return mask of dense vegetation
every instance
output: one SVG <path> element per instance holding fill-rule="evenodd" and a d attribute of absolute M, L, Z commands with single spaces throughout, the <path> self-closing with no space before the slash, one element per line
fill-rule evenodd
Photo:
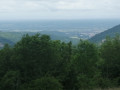
<path fill-rule="evenodd" d="M 114 27 L 103 32 L 97 34 L 88 40 L 92 41 L 90 42 L 94 42 L 98 43 L 103 41 L 106 37 L 106 36 L 110 36 L 113 37 L 117 34 L 119 33 L 120 35 L 120 25 L 118 25 Z"/>
<path fill-rule="evenodd" d="M 69 43 L 65 43 L 58 40 L 51 40 L 49 36 L 47 35 L 40 35 L 38 34 L 31 36 L 27 35 L 24 35 L 22 39 L 12 47 L 6 44 L 3 49 L 0 50 L 0 90 L 83 90 L 96 88 L 100 88 L 119 87 L 120 85 L 120 36 L 118 35 L 114 38 L 107 38 L 105 42 L 103 42 L 100 46 L 96 46 L 96 45 L 88 41 L 82 40 L 80 40 L 79 44 L 75 46 L 70 42 Z"/>

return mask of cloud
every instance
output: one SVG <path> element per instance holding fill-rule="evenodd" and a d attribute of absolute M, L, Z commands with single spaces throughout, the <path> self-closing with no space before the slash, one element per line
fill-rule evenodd
<path fill-rule="evenodd" d="M 91 18 L 89 17 L 93 16 L 97 18 L 102 17 L 108 17 L 110 18 L 115 17 L 119 17 L 120 13 L 120 4 L 119 6 L 120 0 L 0 0 L 0 14 L 4 15 L 2 16 L 7 16 L 8 14 L 12 16 L 17 15 L 19 16 L 19 13 L 23 17 L 27 16 L 28 14 L 32 17 L 40 16 L 42 18 L 51 18 L 52 16 L 60 18 L 67 18 L 65 17 L 74 18 L 81 18 L 85 17 L 86 18 Z"/>
<path fill-rule="evenodd" d="M 113 9 L 120 8 L 119 4 L 120 2 L 119 0 L 0 0 L 0 11 L 2 11 L 3 13 L 4 10 L 9 12 L 12 11 L 24 11 L 22 12 L 27 11 L 32 11 L 36 10 L 34 11 L 41 10 L 59 10 L 57 11 L 62 10 L 86 10 L 84 9 L 88 10 L 89 8 L 89 10 L 93 9 L 93 10 L 97 9 L 95 10 L 99 9 L 97 10 L 101 9 L 102 11 L 102 8 L 104 12 L 104 10 Z"/>

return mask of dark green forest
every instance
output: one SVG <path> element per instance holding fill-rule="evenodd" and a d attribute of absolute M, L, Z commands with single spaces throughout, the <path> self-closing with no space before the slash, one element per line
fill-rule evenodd
<path fill-rule="evenodd" d="M 0 90 L 88 90 L 92 89 L 91 90 L 99 88 L 103 89 L 106 88 L 110 88 L 119 87 L 120 85 L 120 36 L 118 35 L 117 35 L 113 38 L 107 37 L 105 41 L 100 45 L 97 45 L 89 41 L 85 40 L 80 40 L 78 45 L 72 45 L 72 42 L 66 43 L 59 40 L 51 40 L 50 36 L 37 34 L 32 36 L 31 36 L 27 34 L 22 37 L 22 39 L 13 46 L 9 46 L 7 43 L 0 51 Z"/>

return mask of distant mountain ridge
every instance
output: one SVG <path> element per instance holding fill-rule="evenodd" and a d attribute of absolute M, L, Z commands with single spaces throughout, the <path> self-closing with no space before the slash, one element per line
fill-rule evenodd
<path fill-rule="evenodd" d="M 120 34 L 120 24 L 112 28 L 98 34 L 97 34 L 91 38 L 90 37 L 89 41 L 97 43 L 102 42 L 102 40 L 103 40 L 108 36 L 113 37 L 117 34 Z"/>

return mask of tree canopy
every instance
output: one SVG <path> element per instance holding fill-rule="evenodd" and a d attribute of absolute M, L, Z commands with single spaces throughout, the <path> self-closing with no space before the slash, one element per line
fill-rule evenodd
<path fill-rule="evenodd" d="M 59 40 L 51 40 L 50 36 L 37 34 L 32 36 L 31 36 L 27 34 L 23 36 L 23 38 L 12 47 L 10 47 L 7 43 L 0 51 L 0 90 L 79 90 L 83 90 L 96 88 L 100 88 L 119 87 L 120 85 L 120 54 L 119 56 L 120 50 L 120 36 L 116 34 L 116 37 L 112 38 L 106 38 L 106 39 L 102 44 L 98 46 L 86 40 L 80 40 L 78 45 L 72 45 L 72 42 L 66 43 Z"/>

